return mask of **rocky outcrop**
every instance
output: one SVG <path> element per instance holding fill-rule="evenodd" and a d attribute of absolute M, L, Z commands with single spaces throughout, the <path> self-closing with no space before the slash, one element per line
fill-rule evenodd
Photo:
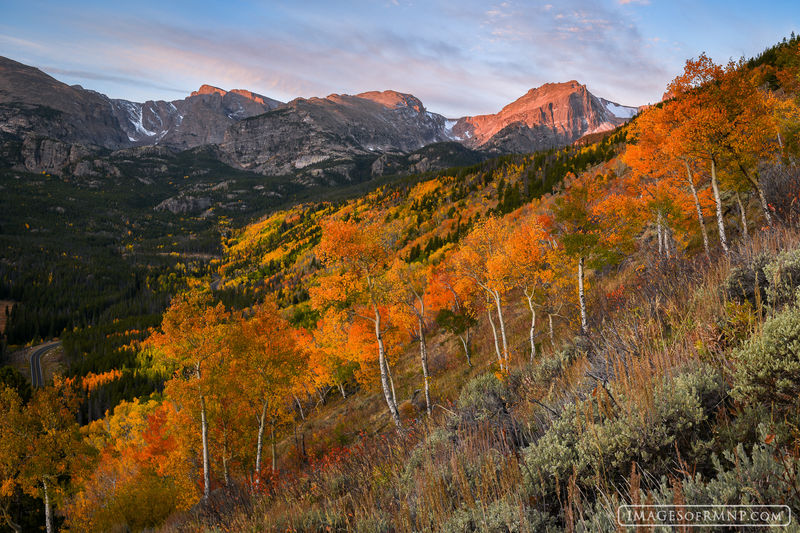
<path fill-rule="evenodd" d="M 157 211 L 168 211 L 174 214 L 184 214 L 204 211 L 212 205 L 211 199 L 206 197 L 197 197 L 186 195 L 179 195 L 179 196 L 168 198 L 157 205 L 154 209 Z"/>
<path fill-rule="evenodd" d="M 24 139 L 21 149 L 22 161 L 25 169 L 32 172 L 43 172 L 56 173 L 61 171 L 66 166 L 77 163 L 81 159 L 92 154 L 88 149 L 80 145 L 67 143 L 47 138 L 29 136 Z"/>

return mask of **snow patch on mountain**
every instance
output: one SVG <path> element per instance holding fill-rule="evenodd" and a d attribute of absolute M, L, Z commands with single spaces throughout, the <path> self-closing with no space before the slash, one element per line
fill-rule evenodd
<path fill-rule="evenodd" d="M 614 102 L 603 99 L 601 100 L 607 110 L 613 115 L 618 118 L 626 119 L 630 119 L 634 117 L 638 112 L 638 107 L 623 106 Z"/>

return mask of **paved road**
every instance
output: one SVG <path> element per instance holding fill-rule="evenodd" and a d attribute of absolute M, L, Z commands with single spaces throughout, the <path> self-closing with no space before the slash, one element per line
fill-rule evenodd
<path fill-rule="evenodd" d="M 50 350 L 60 345 L 60 341 L 54 341 L 39 345 L 33 348 L 30 357 L 31 379 L 32 387 L 35 388 L 44 387 L 44 382 L 41 366 L 41 356 Z"/>

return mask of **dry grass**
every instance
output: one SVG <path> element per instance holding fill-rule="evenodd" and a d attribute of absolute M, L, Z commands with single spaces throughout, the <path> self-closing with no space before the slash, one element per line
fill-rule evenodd
<path fill-rule="evenodd" d="M 421 421 L 402 434 L 383 431 L 391 427 L 379 394 L 361 392 L 353 399 L 332 401 L 307 421 L 307 430 L 323 435 L 345 418 L 354 422 L 350 428 L 371 429 L 348 448 L 335 448 L 302 468 L 278 478 L 266 491 L 224 521 L 230 531 L 427 531 L 476 529 L 535 530 L 531 509 L 560 509 L 561 526 L 568 529 L 581 521 L 593 498 L 604 498 L 607 508 L 633 497 L 629 486 L 618 487 L 598 471 L 596 496 L 584 495 L 574 476 L 556 481 L 560 501 L 533 501 L 524 489 L 526 463 L 520 459 L 523 447 L 543 434 L 566 404 L 589 397 L 606 418 L 627 412 L 648 419 L 654 408 L 654 389 L 681 368 L 701 359 L 723 369 L 729 364 L 718 324 L 727 317 L 726 302 L 720 287 L 733 266 L 744 263 L 763 252 L 774 254 L 783 249 L 800 247 L 800 237 L 794 231 L 778 230 L 759 233 L 754 240 L 709 263 L 680 261 L 652 266 L 643 272 L 630 267 L 605 280 L 599 280 L 594 293 L 602 295 L 592 302 L 594 326 L 578 355 L 565 361 L 550 381 L 537 378 L 537 368 L 556 356 L 547 341 L 534 367 L 527 365 L 527 312 L 522 305 L 510 304 L 507 310 L 509 338 L 518 366 L 506 380 L 511 388 L 508 415 L 481 420 L 471 418 L 452 406 L 465 382 L 485 372 L 495 359 L 491 330 L 482 325 L 474 335 L 474 369 L 466 369 L 460 347 L 453 339 L 438 334 L 430 340 L 435 370 L 433 389 L 438 408 L 432 421 Z M 420 382 L 416 346 L 412 345 L 394 364 L 399 399 L 409 399 Z M 165 531 L 200 530 L 221 522 L 191 515 L 166 527 Z M 583 430 L 594 432 L 598 414 L 586 411 Z M 601 296 L 623 287 L 624 300 L 611 302 Z M 640 475 L 633 470 L 629 483 L 639 487 Z M 757 309 L 759 317 L 768 311 Z"/>

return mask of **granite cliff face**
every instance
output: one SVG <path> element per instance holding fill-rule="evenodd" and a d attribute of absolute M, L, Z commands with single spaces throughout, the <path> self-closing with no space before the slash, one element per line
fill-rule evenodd
<path fill-rule="evenodd" d="M 408 153 L 429 144 L 446 141 L 452 138 L 445 126 L 446 120 L 443 116 L 428 112 L 419 100 L 411 95 L 389 91 L 363 93 L 355 96 L 334 94 L 324 98 L 297 99 L 275 110 L 234 124 L 226 132 L 220 148 L 232 164 L 265 174 L 288 174 L 307 167 L 353 166 L 353 158 L 391 152 Z"/>
<path fill-rule="evenodd" d="M 533 89 L 495 114 L 459 118 L 451 130 L 457 139 L 471 147 L 506 152 L 528 152 L 571 144 L 585 135 L 614 129 L 635 115 L 637 108 L 622 106 L 595 96 L 589 92 L 585 86 L 573 80 L 565 83 L 551 83 Z"/>

